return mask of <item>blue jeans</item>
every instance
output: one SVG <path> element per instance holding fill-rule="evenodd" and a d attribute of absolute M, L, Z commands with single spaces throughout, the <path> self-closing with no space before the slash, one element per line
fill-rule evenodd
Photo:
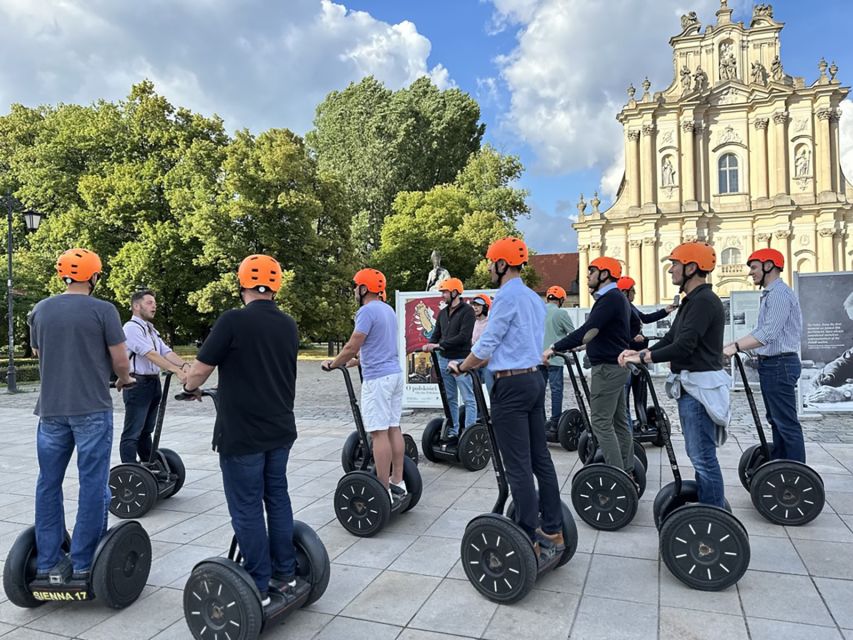
<path fill-rule="evenodd" d="M 293 516 L 291 502 L 288 492 L 286 472 L 290 447 L 273 449 L 265 452 L 241 455 L 220 455 L 220 467 L 223 478 L 223 486 L 232 524 L 244 561 L 244 567 L 252 577 L 261 593 L 267 593 L 271 576 L 289 577 L 296 574 L 296 557 L 293 542 Z"/>
<path fill-rule="evenodd" d="M 120 456 L 122 463 L 133 463 L 137 461 L 137 454 L 141 462 L 147 462 L 151 456 L 152 440 L 151 436 L 155 426 L 157 413 L 161 398 L 161 385 L 158 377 L 139 377 L 136 384 L 132 387 L 123 391 L 122 395 L 125 406 L 124 426 L 120 442 Z"/>
<path fill-rule="evenodd" d="M 695 477 L 698 487 L 699 502 L 724 508 L 724 486 L 722 474 L 716 454 L 715 425 L 701 403 L 682 389 L 681 396 L 678 401 L 678 410 L 687 452 L 695 471 Z"/>
<path fill-rule="evenodd" d="M 97 544 L 106 532 L 108 511 L 111 496 L 108 483 L 113 432 L 113 415 L 111 410 L 82 415 L 45 417 L 39 420 L 37 435 L 37 452 L 39 468 L 35 500 L 35 522 L 38 572 L 49 572 L 62 558 L 61 546 L 66 533 L 62 484 L 71 457 L 76 445 L 79 482 L 78 507 L 71 545 L 71 559 L 74 571 L 90 570 Z"/>
<path fill-rule="evenodd" d="M 797 416 L 796 385 L 801 373 L 801 365 L 798 355 L 788 355 L 759 360 L 758 369 L 761 390 L 766 410 L 766 418 L 771 425 L 773 442 L 770 459 L 786 459 L 805 463 L 806 459 L 803 432 Z"/>
<path fill-rule="evenodd" d="M 551 415 L 552 419 L 558 419 L 562 412 L 562 406 L 564 382 L 563 377 L 563 366 L 548 365 L 547 367 L 543 366 L 539 367 L 544 379 L 546 385 L 550 385 L 551 395 Z"/>
<path fill-rule="evenodd" d="M 448 431 L 448 436 L 458 435 L 459 423 L 458 392 L 461 392 L 466 409 L 465 420 L 465 428 L 473 425 L 477 419 L 477 409 L 473 391 L 472 380 L 469 375 L 462 375 L 457 378 L 447 371 L 447 367 L 451 360 L 439 354 L 438 356 L 440 371 L 444 385 L 453 425 Z"/>

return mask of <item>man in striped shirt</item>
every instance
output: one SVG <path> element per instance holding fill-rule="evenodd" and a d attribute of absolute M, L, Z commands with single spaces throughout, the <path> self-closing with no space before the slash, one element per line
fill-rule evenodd
<path fill-rule="evenodd" d="M 773 444 L 771 454 L 771 459 L 787 459 L 805 463 L 805 450 L 802 429 L 797 416 L 796 387 L 802 369 L 798 353 L 801 338 L 802 318 L 799 302 L 793 291 L 779 278 L 785 262 L 783 255 L 775 249 L 761 249 L 751 254 L 747 261 L 754 284 L 763 288 L 756 326 L 751 333 L 724 347 L 724 355 L 731 356 L 742 351 L 755 350 L 757 354 L 760 385 L 767 416 L 772 428 Z"/>

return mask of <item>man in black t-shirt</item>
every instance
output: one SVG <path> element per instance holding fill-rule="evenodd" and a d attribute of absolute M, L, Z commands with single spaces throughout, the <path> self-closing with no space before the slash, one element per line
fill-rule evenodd
<path fill-rule="evenodd" d="M 243 309 L 227 311 L 218 319 L 199 352 L 187 376 L 184 392 L 197 394 L 216 366 L 219 370 L 216 423 L 214 428 L 213 449 L 219 451 L 224 490 L 233 526 L 244 560 L 244 566 L 256 583 L 265 607 L 270 602 L 269 591 L 275 590 L 294 598 L 310 585 L 296 577 L 296 558 L 293 543 L 293 514 L 287 487 L 286 470 L 290 449 L 297 436 L 293 411 L 295 391 L 298 336 L 295 320 L 279 310 L 273 299 L 281 284 L 281 267 L 275 259 L 264 255 L 251 255 L 241 263 L 238 272 Z"/>

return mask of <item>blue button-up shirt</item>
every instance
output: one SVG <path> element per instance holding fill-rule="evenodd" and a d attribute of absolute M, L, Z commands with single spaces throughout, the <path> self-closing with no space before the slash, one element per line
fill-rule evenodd
<path fill-rule="evenodd" d="M 489 369 L 495 371 L 535 367 L 543 362 L 541 358 L 546 310 L 545 305 L 536 293 L 526 286 L 520 278 L 514 278 L 502 286 L 496 295 L 489 313 L 489 322 L 483 333 L 472 349 L 475 356 L 481 359 L 489 359 Z"/>
<path fill-rule="evenodd" d="M 131 363 L 131 373 L 142 375 L 155 375 L 160 373 L 160 368 L 148 359 L 145 355 L 152 352 L 164 356 L 172 350 L 167 346 L 151 323 L 145 321 L 138 316 L 134 316 L 123 326 L 126 339 L 126 346 Z"/>
<path fill-rule="evenodd" d="M 756 349 L 757 353 L 764 356 L 771 356 L 791 352 L 799 352 L 802 328 L 802 315 L 798 299 L 790 287 L 784 283 L 781 279 L 777 279 L 761 292 L 758 318 L 756 326 L 750 334 L 764 345 Z"/>

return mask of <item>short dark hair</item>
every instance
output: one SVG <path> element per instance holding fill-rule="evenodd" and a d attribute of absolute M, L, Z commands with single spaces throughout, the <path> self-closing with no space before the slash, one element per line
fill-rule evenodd
<path fill-rule="evenodd" d="M 134 292 L 131 297 L 131 306 L 142 300 L 145 296 L 149 295 L 156 298 L 155 294 L 152 290 L 145 288 L 147 289 L 141 289 Z"/>

